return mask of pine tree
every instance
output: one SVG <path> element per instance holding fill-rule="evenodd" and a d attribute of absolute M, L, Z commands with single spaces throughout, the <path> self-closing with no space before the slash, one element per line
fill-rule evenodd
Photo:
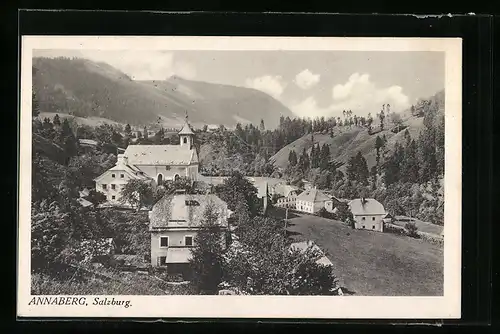
<path fill-rule="evenodd" d="M 128 124 L 127 124 L 124 129 L 124 133 L 129 137 L 131 137 L 132 132 L 131 130 L 131 126 Z"/>
<path fill-rule="evenodd" d="M 404 133 L 405 148 L 408 148 L 411 142 L 411 136 L 407 128 Z"/>
<path fill-rule="evenodd" d="M 39 103 L 37 97 L 34 86 L 32 88 L 32 117 L 37 117 L 40 113 L 39 107 Z"/>
<path fill-rule="evenodd" d="M 210 202 L 206 207 L 203 217 L 203 221 L 200 229 L 197 233 L 194 242 L 195 245 L 191 251 L 192 255 L 189 262 L 191 268 L 193 272 L 193 284 L 200 294 L 216 294 L 223 277 L 223 263 L 224 265 L 223 254 L 225 249 L 223 240 L 224 235 L 218 222 L 219 217 L 215 206 Z"/>
<path fill-rule="evenodd" d="M 363 185 L 367 185 L 368 184 L 369 172 L 367 165 L 366 159 L 363 156 L 359 150 L 356 156 L 357 173 L 358 175 L 357 180 L 363 184 Z"/>
<path fill-rule="evenodd" d="M 407 147 L 404 149 L 405 153 L 404 154 L 404 159 L 402 162 L 402 181 L 414 183 L 418 182 L 419 173 L 419 169 L 417 157 L 417 146 L 415 141 L 411 140 Z"/>
<path fill-rule="evenodd" d="M 376 167 L 377 171 L 379 170 L 380 166 L 380 151 L 384 144 L 383 140 L 379 135 L 378 137 L 377 135 L 375 144 L 376 152 Z"/>
<path fill-rule="evenodd" d="M 370 112 L 367 117 L 367 122 L 368 130 L 371 131 L 371 127 L 373 122 L 373 119 Z"/>
<path fill-rule="evenodd" d="M 58 114 L 56 114 L 53 119 L 53 124 L 56 126 L 61 126 L 61 123 L 60 118 Z"/>
<path fill-rule="evenodd" d="M 294 167 L 297 163 L 297 158 L 296 154 L 294 150 L 291 150 L 289 153 L 288 161 L 289 161 L 290 166 Z"/>
<path fill-rule="evenodd" d="M 264 121 L 262 118 L 260 122 L 259 129 L 261 131 L 265 131 L 265 126 Z"/>
<path fill-rule="evenodd" d="M 301 168 L 304 173 L 309 169 L 310 165 L 310 159 L 305 148 L 305 146 L 302 153 L 302 154 L 299 159 L 299 164 Z"/>
<path fill-rule="evenodd" d="M 324 143 L 321 150 L 320 159 L 320 167 L 323 171 L 324 170 L 328 169 L 330 154 L 329 145 L 328 145 L 325 143 Z"/>
<path fill-rule="evenodd" d="M 384 129 L 384 121 L 385 117 L 384 110 L 382 109 L 378 116 L 379 116 L 380 120 L 380 125 L 382 132 Z"/>

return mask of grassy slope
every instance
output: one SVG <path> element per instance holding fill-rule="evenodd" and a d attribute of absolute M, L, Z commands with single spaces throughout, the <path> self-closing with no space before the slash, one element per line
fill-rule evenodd
<path fill-rule="evenodd" d="M 375 143 L 377 135 L 382 137 L 385 134 L 388 141 L 388 147 L 390 150 L 397 141 L 402 141 L 404 131 L 395 134 L 389 130 L 386 130 L 369 136 L 367 129 L 353 126 L 352 128 L 346 127 L 335 128 L 334 136 L 332 139 L 330 135 L 317 133 L 314 134 L 314 142 L 322 145 L 326 142 L 330 147 L 331 158 L 340 162 L 346 163 L 350 157 L 360 151 L 366 159 L 369 168 L 376 164 L 376 156 Z M 270 160 L 278 167 L 285 168 L 288 164 L 288 157 L 290 150 L 294 149 L 296 153 L 301 153 L 305 147 L 309 151 L 311 147 L 311 135 L 309 134 L 280 149 Z M 409 118 L 405 120 L 404 124 L 408 125 L 408 129 L 412 138 L 416 138 L 419 132 L 423 127 L 423 118 Z M 345 165 L 339 169 L 343 170 Z"/>
<path fill-rule="evenodd" d="M 441 226 L 434 224 L 417 220 L 416 220 L 412 222 L 414 222 L 418 229 L 418 231 L 440 235 L 443 233 L 443 226 Z M 401 221 L 395 221 L 394 224 L 400 226 L 404 227 L 405 226 L 407 222 Z"/>
<path fill-rule="evenodd" d="M 434 296 L 443 294 L 443 274 L 444 258 L 442 248 L 420 240 L 398 235 L 351 229 L 342 223 L 318 217 L 305 215 L 290 220 L 291 226 L 288 230 L 300 233 L 294 237 L 298 240 L 313 240 L 326 252 L 328 257 L 333 263 L 335 272 L 342 286 L 358 295 L 386 296 L 395 295 Z"/>

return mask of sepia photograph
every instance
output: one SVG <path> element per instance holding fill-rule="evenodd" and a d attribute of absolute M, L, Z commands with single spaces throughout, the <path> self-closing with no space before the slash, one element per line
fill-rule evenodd
<path fill-rule="evenodd" d="M 362 317 L 451 318 L 460 316 L 461 94 L 461 39 L 170 37 L 133 37 L 24 36 L 22 46 L 18 308 L 27 316 L 147 316 L 282 317 L 353 318 Z"/>

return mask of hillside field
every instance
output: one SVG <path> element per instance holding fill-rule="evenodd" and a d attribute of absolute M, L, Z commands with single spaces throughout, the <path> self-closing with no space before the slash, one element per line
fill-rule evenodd
<path fill-rule="evenodd" d="M 376 152 L 375 147 L 376 137 L 385 135 L 387 139 L 387 148 L 392 149 L 396 142 L 403 142 L 404 130 L 394 134 L 390 129 L 390 124 L 386 130 L 370 135 L 366 128 L 353 126 L 352 127 L 344 126 L 334 128 L 334 135 L 333 139 L 329 134 L 314 133 L 314 143 L 319 143 L 320 146 L 325 143 L 330 146 L 330 153 L 331 159 L 345 164 L 339 168 L 344 172 L 346 164 L 350 157 L 360 151 L 367 161 L 368 169 L 376 164 Z M 293 149 L 297 154 L 301 154 L 304 148 L 309 152 L 311 148 L 311 134 L 307 134 L 279 150 L 270 160 L 276 167 L 284 169 L 288 166 L 288 160 L 289 152 Z M 404 122 L 412 138 L 417 138 L 418 134 L 423 127 L 423 117 L 409 117 Z"/>
<path fill-rule="evenodd" d="M 354 293 L 354 296 L 438 296 L 443 295 L 443 274 L 444 258 L 442 246 L 432 245 L 421 240 L 394 234 L 352 229 L 341 222 L 308 215 L 301 215 L 289 220 L 290 224 L 289 230 L 297 241 L 312 240 L 322 249 L 333 264 L 335 273 L 339 280 L 340 286 Z"/>

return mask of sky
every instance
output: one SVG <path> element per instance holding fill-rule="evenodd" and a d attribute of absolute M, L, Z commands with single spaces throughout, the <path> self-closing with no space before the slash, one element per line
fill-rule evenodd
<path fill-rule="evenodd" d="M 372 52 L 360 51 L 198 51 L 118 50 L 114 51 L 102 50 L 35 50 L 33 56 L 55 57 L 60 56 L 85 58 L 110 64 L 136 80 L 164 80 L 174 75 L 193 80 L 253 88 L 269 94 L 289 108 L 292 112 L 301 117 L 334 116 L 342 116 L 342 110 L 352 110 L 357 116 L 365 116 L 370 112 L 374 114 L 380 111 L 382 104 L 391 104 L 391 111 L 402 111 L 409 107 L 419 99 L 428 97 L 443 89 L 445 80 L 443 52 L 385 51 L 376 51 Z"/>

